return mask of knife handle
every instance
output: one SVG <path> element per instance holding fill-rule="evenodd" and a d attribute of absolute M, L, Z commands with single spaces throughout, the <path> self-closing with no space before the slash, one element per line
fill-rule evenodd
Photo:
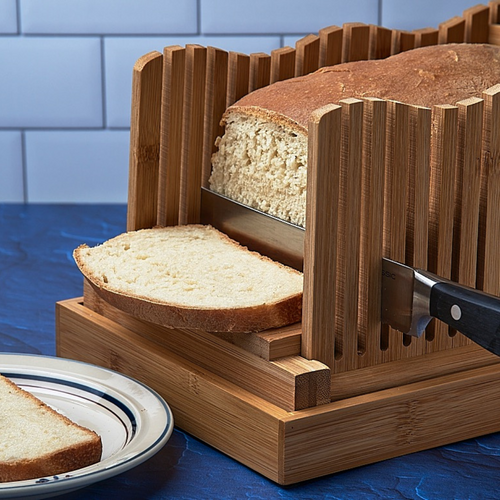
<path fill-rule="evenodd" d="M 457 284 L 446 282 L 440 282 L 433 286 L 430 293 L 430 314 L 454 328 L 484 348 L 500 356 L 500 299 L 496 297 Z"/>

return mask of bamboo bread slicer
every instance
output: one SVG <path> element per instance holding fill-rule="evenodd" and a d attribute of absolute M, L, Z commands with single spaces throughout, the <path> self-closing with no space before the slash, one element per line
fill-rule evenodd
<path fill-rule="evenodd" d="M 378 99 L 350 99 L 313 113 L 309 125 L 307 206 L 303 256 L 304 288 L 302 323 L 254 334 L 215 333 L 185 329 L 171 329 L 139 319 L 108 304 L 85 282 L 83 296 L 59 302 L 56 308 L 57 355 L 113 368 L 145 382 L 168 400 L 178 426 L 272 480 L 285 485 L 500 430 L 500 359 L 438 320 L 431 323 L 421 337 L 411 337 L 381 324 L 381 260 L 386 257 L 500 296 L 500 260 L 497 249 L 500 238 L 500 84 L 476 98 L 431 109 Z M 436 28 L 405 32 L 357 23 L 329 27 L 298 41 L 296 47 L 249 55 L 194 45 L 165 47 L 163 54 L 154 51 L 140 58 L 134 66 L 127 230 L 204 221 L 207 216 L 199 191 L 208 184 L 215 139 L 222 133 L 219 123 L 225 108 L 250 91 L 276 81 L 312 72 L 320 67 L 353 60 L 381 58 L 419 46 L 451 42 L 490 43 L 500 45 L 500 1 L 471 8 Z"/>

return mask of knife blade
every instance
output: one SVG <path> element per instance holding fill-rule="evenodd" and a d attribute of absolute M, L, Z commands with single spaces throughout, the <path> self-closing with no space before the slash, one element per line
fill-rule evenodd
<path fill-rule="evenodd" d="M 201 223 L 211 225 L 250 249 L 258 252 L 284 264 L 301 271 L 303 266 L 304 228 L 280 219 L 235 201 L 202 187 L 201 192 Z"/>
<path fill-rule="evenodd" d="M 499 298 L 443 278 L 427 271 L 419 270 L 384 257 L 382 265 L 382 305 L 381 318 L 383 322 L 402 332 L 417 337 L 421 335 L 432 318 L 437 318 L 457 330 L 482 347 L 495 354 L 500 356 L 500 302 Z"/>
<path fill-rule="evenodd" d="M 440 277 L 427 271 L 417 269 L 383 257 L 381 294 L 382 300 L 381 321 L 404 333 L 420 337 L 433 317 L 443 321 L 489 351 L 500 356 L 500 299 L 471 288 L 466 287 Z M 305 228 L 287 222 L 242 204 L 202 187 L 201 196 L 201 223 L 210 224 L 249 248 L 302 271 Z"/>

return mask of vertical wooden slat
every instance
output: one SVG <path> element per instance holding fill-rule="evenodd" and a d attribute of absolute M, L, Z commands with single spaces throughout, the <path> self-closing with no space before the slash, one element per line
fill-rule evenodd
<path fill-rule="evenodd" d="M 430 174 L 431 108 L 412 106 L 410 110 L 410 145 L 408 203 L 408 212 L 406 242 L 406 263 L 420 269 L 427 269 L 428 261 L 428 241 Z M 410 342 L 407 356 L 424 354 L 426 350 L 426 340 L 424 335 L 418 338 L 405 339 Z"/>
<path fill-rule="evenodd" d="M 370 50 L 369 59 L 380 59 L 389 57 L 391 55 L 392 47 L 392 38 L 393 34 L 392 30 L 378 26 L 370 25 Z"/>
<path fill-rule="evenodd" d="M 250 56 L 250 73 L 249 92 L 264 87 L 270 83 L 271 61 L 270 55 L 263 53 L 252 53 Z"/>
<path fill-rule="evenodd" d="M 362 60 L 369 60 L 370 36 L 370 26 L 362 23 L 347 23 L 343 25 L 344 38 L 343 45 L 343 62 L 348 62 Z"/>
<path fill-rule="evenodd" d="M 205 110 L 204 125 L 204 139 L 202 173 L 202 186 L 207 187 L 209 178 L 211 171 L 211 156 L 216 150 L 215 142 L 217 137 L 222 136 L 223 128 L 220 123 L 223 114 L 226 108 L 227 81 L 228 73 L 228 52 L 212 47 L 207 47 L 207 69 Z"/>
<path fill-rule="evenodd" d="M 360 273 L 359 326 L 359 335 L 358 350 L 362 355 L 358 357 L 357 367 L 372 366 L 380 362 L 380 343 L 381 277 L 383 250 L 383 234 L 381 230 L 383 226 L 384 191 L 384 179 L 386 123 L 386 115 L 387 101 L 373 98 L 367 98 L 364 105 L 363 144 L 363 160 L 362 209 Z"/>
<path fill-rule="evenodd" d="M 397 41 L 396 43 L 397 49 L 397 53 L 402 52 L 416 48 L 416 37 L 415 33 L 401 31 L 398 32 L 396 37 Z"/>
<path fill-rule="evenodd" d="M 386 204 L 384 225 L 385 229 L 385 252 L 388 257 L 403 263 L 405 259 L 406 229 L 406 212 L 408 176 L 409 140 L 409 109 L 407 105 L 393 101 L 388 101 L 388 116 L 387 125 L 388 129 L 387 140 L 387 159 L 385 192 Z"/>
<path fill-rule="evenodd" d="M 488 43 L 489 37 L 489 23 L 490 11 L 488 6 L 481 5 L 477 5 L 464 11 L 463 16 L 466 22 L 466 27 L 465 31 L 466 35 L 465 41 L 469 43 Z"/>
<path fill-rule="evenodd" d="M 319 31 L 320 44 L 319 67 L 324 67 L 338 64 L 342 62 L 343 32 L 343 28 L 336 26 L 329 26 L 331 27 L 324 28 Z"/>
<path fill-rule="evenodd" d="M 229 63 L 228 84 L 226 104 L 226 107 L 228 107 L 248 93 L 250 73 L 250 56 L 236 52 L 229 52 Z"/>
<path fill-rule="evenodd" d="M 412 106 L 410 110 L 410 150 L 408 208 L 406 258 L 408 264 L 421 269 L 427 269 L 428 261 L 428 234 L 429 212 L 430 178 L 430 166 L 431 108 Z"/>
<path fill-rule="evenodd" d="M 478 277 L 478 286 L 485 291 L 500 297 L 500 260 L 498 251 L 500 239 L 500 216 L 499 212 L 500 202 L 500 83 L 482 93 L 485 107 L 484 113 L 483 156 L 483 174 L 481 192 L 480 217 L 480 229 Z"/>
<path fill-rule="evenodd" d="M 454 254 L 452 274 L 452 279 L 470 287 L 476 287 L 477 252 L 481 175 L 481 155 L 483 100 L 478 98 L 471 98 L 457 103 L 458 109 L 458 150 L 456 180 L 454 239 Z"/>
<path fill-rule="evenodd" d="M 185 49 L 179 46 L 171 46 L 164 48 L 163 87 L 161 105 L 161 128 L 158 193 L 157 224 L 162 226 L 179 224 L 180 179 L 182 150 L 182 121 L 185 66 Z"/>
<path fill-rule="evenodd" d="M 438 44 L 439 36 L 439 30 L 432 28 L 425 28 L 414 31 L 415 35 L 415 47 L 423 47 L 430 46 Z"/>
<path fill-rule="evenodd" d="M 319 65 L 320 45 L 320 40 L 318 36 L 311 34 L 297 41 L 295 46 L 296 50 L 295 76 L 300 76 L 308 74 L 318 69 Z"/>
<path fill-rule="evenodd" d="M 496 24 L 500 23 L 500 2 L 496 1 L 491 1 L 488 3 L 489 9 L 489 17 L 490 27 L 492 24 Z"/>
<path fill-rule="evenodd" d="M 151 227 L 156 224 L 157 201 L 160 137 L 160 116 L 163 66 L 163 55 L 155 51 L 147 54 L 138 59 L 133 69 L 129 169 L 128 205 L 127 210 L 127 231 Z"/>
<path fill-rule="evenodd" d="M 271 83 L 278 81 L 282 81 L 294 77 L 295 71 L 295 64 L 296 52 L 294 48 L 286 46 L 272 51 L 271 54 Z"/>
<path fill-rule="evenodd" d="M 363 100 L 350 98 L 340 101 L 342 108 L 342 127 L 340 197 L 339 215 L 340 219 L 338 233 L 339 244 L 337 261 L 338 275 L 337 282 L 339 283 L 337 297 L 338 301 L 336 335 L 337 343 L 342 348 L 342 355 L 337 364 L 336 370 L 346 371 L 355 368 L 357 360 L 358 336 L 358 318 L 361 218 L 361 207 L 363 122 Z"/>
<path fill-rule="evenodd" d="M 431 166 L 431 184 L 429 234 L 429 270 L 445 278 L 451 278 L 452 247 L 453 235 L 453 206 L 454 200 L 457 134 L 458 107 L 449 105 L 439 105 L 433 107 L 433 124 Z M 429 340 L 428 349 L 434 351 L 451 347 L 452 342 L 446 325 L 435 320 L 428 326 L 426 334 Z"/>
<path fill-rule="evenodd" d="M 495 45 L 500 45 L 500 24 L 491 24 L 489 28 L 489 43 Z"/>
<path fill-rule="evenodd" d="M 478 98 L 471 98 L 457 103 L 458 109 L 458 146 L 456 182 L 453 257 L 452 279 L 467 286 L 476 288 L 476 279 L 478 244 L 479 211 L 480 205 L 482 126 L 484 101 Z M 471 342 L 464 336 L 452 330 L 454 346 L 466 345 Z"/>
<path fill-rule="evenodd" d="M 452 43 L 463 43 L 465 40 L 465 19 L 459 16 L 455 16 L 447 21 L 440 24 L 439 27 L 439 44 Z"/>
<path fill-rule="evenodd" d="M 407 196 L 408 190 L 409 170 L 408 166 L 410 145 L 409 136 L 409 106 L 396 101 L 388 101 L 387 132 L 387 144 L 385 178 L 385 201 L 386 199 L 384 218 L 384 254 L 394 260 L 405 263 L 406 249 Z M 401 333 L 384 326 L 384 331 L 387 338 L 382 340 L 391 348 L 385 355 L 398 360 L 402 355 L 403 348 L 401 338 Z"/>
<path fill-rule="evenodd" d="M 500 45 L 500 2 L 496 1 L 491 1 L 488 3 L 489 9 L 489 24 L 488 43 L 496 45 Z"/>
<path fill-rule="evenodd" d="M 339 202 L 341 123 L 341 107 L 332 104 L 313 113 L 309 123 L 306 228 L 304 251 L 304 290 L 302 334 L 302 354 L 305 358 L 320 360 L 332 368 L 334 362 L 334 324 L 337 276 L 336 271 L 338 223 L 337 210 Z"/>
<path fill-rule="evenodd" d="M 182 154 L 179 223 L 183 224 L 198 223 L 200 218 L 200 197 L 203 151 L 203 141 L 205 97 L 206 65 L 207 49 L 198 45 L 186 45 L 186 69 L 184 103 L 183 143 Z"/>
<path fill-rule="evenodd" d="M 399 30 L 392 30 L 391 37 L 391 56 L 400 52 L 400 41 L 401 31 Z"/>

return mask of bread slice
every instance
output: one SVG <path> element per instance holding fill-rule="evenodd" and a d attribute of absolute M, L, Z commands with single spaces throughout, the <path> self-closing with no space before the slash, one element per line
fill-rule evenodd
<path fill-rule="evenodd" d="M 339 103 L 342 99 L 372 97 L 428 107 L 443 104 L 455 105 L 458 101 L 473 97 L 481 97 L 482 92 L 500 82 L 500 47 L 486 44 L 448 44 L 415 49 L 392 56 L 387 59 L 351 62 L 323 68 L 312 74 L 278 82 L 250 93 L 228 108 L 222 120 L 225 130 L 224 135 L 215 142 L 218 147 L 212 158 L 212 173 L 209 181 L 211 189 L 232 199 L 296 224 L 305 226 L 308 139 L 307 126 L 312 112 L 328 104 Z"/>
<path fill-rule="evenodd" d="M 83 244 L 74 251 L 74 258 L 79 268 L 101 297 L 114 306 L 139 318 L 168 327 L 193 328 L 216 332 L 254 332 L 297 322 L 301 317 L 303 278 L 301 273 L 245 248 L 211 226 L 197 225 L 183 225 L 139 230 L 122 234 L 92 249 Z"/>
<path fill-rule="evenodd" d="M 10 380 L 0 374 L 0 482 L 18 481 L 57 475 L 84 467 L 98 462 L 101 458 L 102 448 L 101 438 L 94 432 L 76 424 L 48 406 L 30 393 L 20 388 Z"/>

